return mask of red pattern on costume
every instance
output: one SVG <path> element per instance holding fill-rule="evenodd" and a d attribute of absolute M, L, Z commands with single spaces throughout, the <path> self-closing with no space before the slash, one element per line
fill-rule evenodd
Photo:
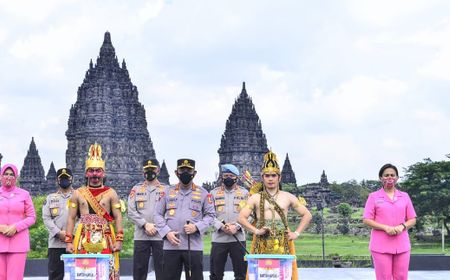
<path fill-rule="evenodd" d="M 90 187 L 88 188 L 90 192 L 91 192 L 94 197 L 95 197 L 106 191 L 110 189 L 110 187 L 104 186 L 100 188 L 94 188 Z"/>

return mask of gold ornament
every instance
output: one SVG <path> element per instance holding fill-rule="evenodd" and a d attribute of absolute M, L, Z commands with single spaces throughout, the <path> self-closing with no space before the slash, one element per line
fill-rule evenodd
<path fill-rule="evenodd" d="M 276 154 L 274 153 L 271 150 L 264 155 L 264 160 L 262 168 L 261 173 L 262 174 L 273 172 L 274 172 L 280 175 L 281 172 L 278 163 Z"/>
<path fill-rule="evenodd" d="M 85 163 L 85 171 L 89 168 L 101 168 L 105 171 L 105 162 L 102 158 L 102 149 L 100 145 L 100 144 L 95 143 L 89 147 L 88 158 Z"/>

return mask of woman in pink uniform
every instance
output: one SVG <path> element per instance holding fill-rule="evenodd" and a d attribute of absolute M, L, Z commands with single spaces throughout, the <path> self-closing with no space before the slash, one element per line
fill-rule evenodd
<path fill-rule="evenodd" d="M 379 178 L 381 182 L 382 188 L 370 194 L 366 203 L 363 216 L 363 222 L 367 225 L 372 228 L 369 247 L 373 259 L 375 270 L 377 280 L 406 280 L 408 277 L 408 272 L 411 247 L 408 234 L 408 229 L 414 226 L 416 222 L 416 214 L 410 198 L 408 194 L 397 189 L 396 184 L 398 177 L 398 170 L 393 164 L 386 164 L 379 170 Z"/>
<path fill-rule="evenodd" d="M 35 223 L 35 210 L 29 193 L 25 190 L 16 187 L 16 179 L 19 175 L 16 167 L 11 164 L 6 164 L 1 168 L 0 175 L 1 180 L 0 195 L 0 280 L 22 280 L 23 278 L 27 253 L 30 249 L 29 234 L 28 228 Z"/>

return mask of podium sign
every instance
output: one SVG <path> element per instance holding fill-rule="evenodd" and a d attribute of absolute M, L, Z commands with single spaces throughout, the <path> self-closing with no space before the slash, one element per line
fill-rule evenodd
<path fill-rule="evenodd" d="M 292 255 L 282 255 L 260 254 L 251 254 L 245 256 L 248 264 L 248 280 L 290 280 L 292 277 L 292 262 L 295 261 L 296 257 Z"/>
<path fill-rule="evenodd" d="M 64 262 L 64 280 L 109 280 L 109 269 L 110 255 L 106 254 L 64 254 L 60 257 Z"/>

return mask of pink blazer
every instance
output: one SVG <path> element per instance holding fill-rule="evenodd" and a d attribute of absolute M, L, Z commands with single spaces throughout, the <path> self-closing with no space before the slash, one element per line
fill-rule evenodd
<path fill-rule="evenodd" d="M 0 186 L 0 224 L 7 225 L 16 224 L 17 233 L 13 237 L 8 237 L 0 233 L 0 253 L 11 252 L 26 252 L 30 250 L 29 232 L 28 228 L 35 223 L 36 217 L 34 208 L 30 194 L 26 190 L 16 187 L 11 187 L 14 189 L 10 190 Z"/>
<path fill-rule="evenodd" d="M 406 192 L 395 190 L 393 201 L 389 198 L 383 189 L 371 193 L 368 198 L 364 210 L 363 218 L 373 220 L 379 223 L 391 226 L 397 226 L 417 216 L 416 215 L 413 205 L 409 196 Z M 400 234 L 391 236 L 381 230 L 372 229 L 371 233 L 371 237 L 369 245 L 369 250 L 381 253 L 385 253 L 396 254 L 405 252 L 410 250 L 411 247 L 409 238 L 408 231 L 404 231 Z"/>

